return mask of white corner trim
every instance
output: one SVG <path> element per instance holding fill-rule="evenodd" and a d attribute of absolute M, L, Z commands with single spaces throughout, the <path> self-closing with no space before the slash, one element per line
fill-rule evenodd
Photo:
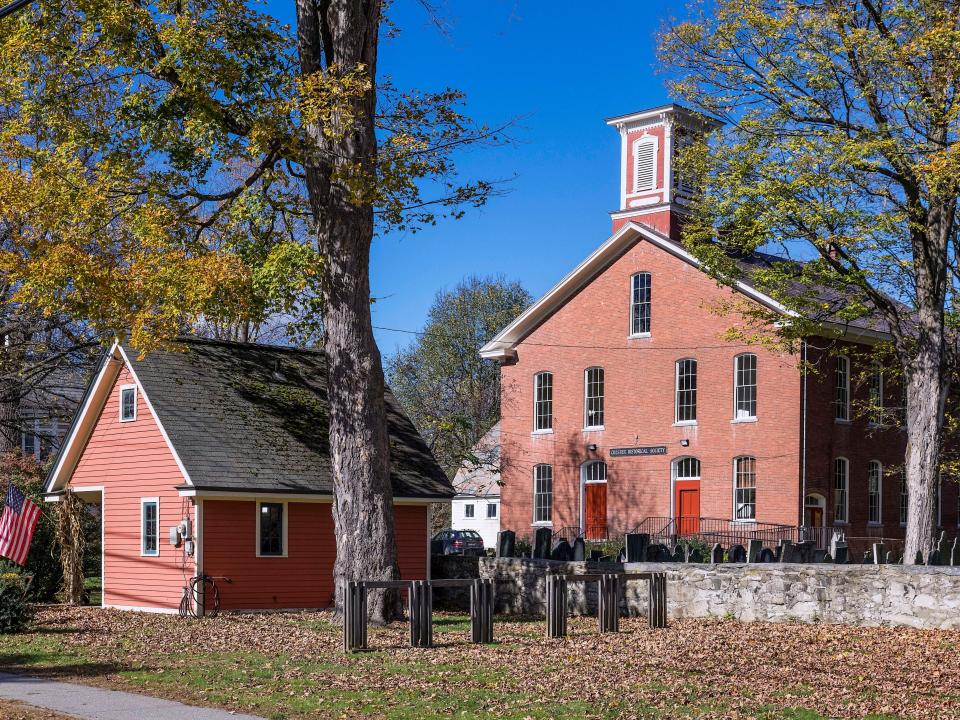
<path fill-rule="evenodd" d="M 189 485 L 194 485 L 179 455 L 169 437 L 158 414 L 152 404 L 133 366 L 121 345 L 117 342 L 116 347 L 119 351 L 145 402 L 167 446 L 174 458 L 176 463 L 182 474 L 184 479 Z"/>
<path fill-rule="evenodd" d="M 170 608 L 143 606 L 116 605 L 114 604 L 103 604 L 101 608 L 107 608 L 126 611 L 162 614 L 176 614 L 179 612 L 179 608 Z"/>
<path fill-rule="evenodd" d="M 501 359 L 514 357 L 516 353 L 513 346 L 529 334 L 549 314 L 603 271 L 627 244 L 643 239 L 698 269 L 703 270 L 702 263 L 679 244 L 643 225 L 631 222 L 624 225 L 551 289 L 480 349 L 480 356 L 486 359 Z M 733 287 L 742 294 L 785 316 L 796 317 L 797 313 L 788 309 L 768 295 L 738 280 Z"/>

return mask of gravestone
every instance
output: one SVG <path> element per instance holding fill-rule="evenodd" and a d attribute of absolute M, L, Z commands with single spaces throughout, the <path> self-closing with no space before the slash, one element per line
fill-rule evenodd
<path fill-rule="evenodd" d="M 687 552 L 686 561 L 688 563 L 701 563 L 704 561 L 702 553 L 699 548 L 692 548 Z"/>
<path fill-rule="evenodd" d="M 552 533 L 550 528 L 542 527 L 536 529 L 534 538 L 533 559 L 549 559 L 552 541 Z"/>
<path fill-rule="evenodd" d="M 841 531 L 835 530 L 832 535 L 830 543 L 830 555 L 836 560 L 838 556 L 837 549 L 838 544 L 843 544 L 846 548 L 845 534 Z"/>
<path fill-rule="evenodd" d="M 960 535 L 958 535 L 952 544 L 950 551 L 950 566 L 956 566 L 960 565 Z"/>
<path fill-rule="evenodd" d="M 813 563 L 823 563 L 827 552 L 825 549 L 815 549 L 813 555 Z"/>
<path fill-rule="evenodd" d="M 811 540 L 805 540 L 798 543 L 797 547 L 799 550 L 800 562 L 806 563 L 810 563 L 814 562 L 814 553 L 816 549 L 815 541 Z"/>
<path fill-rule="evenodd" d="M 834 549 L 835 555 L 832 555 L 834 559 L 835 564 L 848 564 L 848 547 L 845 541 L 836 542 Z"/>
<path fill-rule="evenodd" d="M 734 544 L 729 548 L 728 557 L 729 562 L 734 563 L 746 563 L 747 557 L 745 548 L 739 544 Z"/>
<path fill-rule="evenodd" d="M 923 556 L 921 551 L 917 551 L 914 561 L 914 564 L 919 565 L 925 565 L 924 561 Z"/>
<path fill-rule="evenodd" d="M 600 561 L 603 555 L 602 550 L 593 549 L 590 553 L 590 561 Z"/>
<path fill-rule="evenodd" d="M 834 562 L 833 559 L 832 555 L 828 552 L 826 552 L 823 557 L 823 558 L 822 562 L 831 564 Z"/>
<path fill-rule="evenodd" d="M 796 562 L 795 555 L 795 549 L 792 542 L 789 540 L 782 540 L 780 544 L 780 553 L 779 562 L 783 563 L 790 562 Z"/>
<path fill-rule="evenodd" d="M 671 556 L 665 545 L 661 544 L 652 544 L 647 549 L 647 562 L 667 562 L 671 561 Z"/>
<path fill-rule="evenodd" d="M 874 543 L 872 547 L 872 563 L 878 565 L 885 564 L 885 548 L 883 543 Z"/>
<path fill-rule="evenodd" d="M 625 535 L 626 545 L 626 556 L 627 562 L 643 562 L 646 558 L 647 549 L 650 544 L 650 535 L 646 533 L 629 533 Z"/>
<path fill-rule="evenodd" d="M 748 544 L 747 555 L 747 563 L 754 563 L 758 562 L 759 556 L 763 548 L 763 544 L 761 540 L 757 539 L 750 539 Z"/>
<path fill-rule="evenodd" d="M 714 564 L 718 564 L 723 562 L 724 551 L 722 545 L 719 543 L 714 543 L 711 553 L 711 562 Z"/>
<path fill-rule="evenodd" d="M 932 566 L 937 566 L 941 565 L 941 557 L 939 549 L 934 549 L 929 553 L 928 558 L 927 565 Z"/>
<path fill-rule="evenodd" d="M 864 551 L 862 560 L 860 564 L 874 564 L 873 559 L 873 555 L 872 550 L 869 549 Z"/>
<path fill-rule="evenodd" d="M 886 553 L 885 560 L 886 564 L 893 564 L 897 562 L 894 554 L 891 550 Z"/>
<path fill-rule="evenodd" d="M 516 537 L 515 532 L 510 530 L 505 530 L 497 533 L 497 541 L 496 545 L 497 553 L 497 557 L 508 558 L 514 558 Z"/>
<path fill-rule="evenodd" d="M 671 558 L 671 562 L 684 562 L 685 558 L 685 552 L 684 547 L 678 544 L 674 548 Z"/>
<path fill-rule="evenodd" d="M 759 563 L 774 563 L 776 559 L 775 553 L 769 548 L 763 548 L 759 556 Z"/>
<path fill-rule="evenodd" d="M 585 542 L 583 537 L 577 537 L 574 541 L 572 547 L 572 561 L 585 561 Z"/>
<path fill-rule="evenodd" d="M 551 554 L 551 559 L 558 561 L 570 561 L 572 558 L 572 549 L 569 543 L 564 539 L 562 539 L 554 545 Z"/>

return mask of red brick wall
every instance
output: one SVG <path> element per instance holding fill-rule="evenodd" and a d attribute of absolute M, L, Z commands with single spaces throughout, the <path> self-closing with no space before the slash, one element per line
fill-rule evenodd
<path fill-rule="evenodd" d="M 256 506 L 253 500 L 219 500 L 205 499 L 203 504 L 203 569 L 208 575 L 229 577 L 233 582 L 219 581 L 222 609 L 323 608 L 333 602 L 333 569 L 336 555 L 331 505 L 325 502 L 290 502 L 287 506 L 288 518 L 287 557 L 256 557 Z M 427 571 L 427 506 L 398 505 L 394 508 L 401 576 L 406 579 L 425 579 Z"/>
<path fill-rule="evenodd" d="M 757 457 L 757 520 L 793 524 L 799 522 L 799 437 L 800 381 L 797 357 L 724 340 L 724 332 L 737 323 L 736 317 L 716 313 L 717 307 L 733 295 L 695 268 L 644 240 L 629 249 L 517 346 L 517 362 L 503 367 L 502 386 L 503 473 L 502 526 L 529 535 L 532 521 L 532 466 L 540 462 L 554 465 L 554 529 L 579 524 L 580 463 L 593 458 L 608 462 L 608 523 L 615 529 L 628 529 L 649 516 L 668 516 L 671 504 L 671 460 L 691 454 L 701 461 L 701 515 L 729 519 L 732 514 L 733 458 L 741 454 Z M 733 423 L 733 357 L 747 350 L 758 355 L 758 423 Z M 693 427 L 674 427 L 674 361 L 687 356 L 698 359 L 698 424 Z M 652 272 L 652 337 L 628 340 L 630 276 L 639 270 Z M 598 432 L 583 432 L 583 371 L 596 364 L 605 368 L 605 430 Z M 547 435 L 532 435 L 533 375 L 544 369 L 554 373 L 554 433 Z M 665 444 L 667 456 L 609 458 L 609 448 Z M 595 453 L 585 449 L 588 443 L 598 444 Z M 680 447 L 681 438 L 689 440 L 689 448 Z"/>

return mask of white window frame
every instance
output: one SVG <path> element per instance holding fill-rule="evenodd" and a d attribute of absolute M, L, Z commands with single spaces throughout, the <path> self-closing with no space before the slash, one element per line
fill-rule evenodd
<path fill-rule="evenodd" d="M 875 526 L 882 525 L 883 517 L 883 466 L 881 462 L 877 460 L 872 460 L 868 462 L 867 495 L 868 525 Z M 871 492 L 872 474 L 876 469 L 876 493 Z M 872 504 L 874 493 L 876 496 L 876 520 L 871 517 L 873 508 Z"/>
<path fill-rule="evenodd" d="M 733 463 L 733 501 L 732 518 L 733 522 L 740 524 L 751 523 L 757 523 L 757 500 L 756 496 L 757 488 L 757 462 L 755 457 L 750 455 L 742 455 L 734 458 Z M 741 461 L 752 461 L 753 465 L 753 487 L 744 489 L 752 489 L 753 493 L 753 503 L 743 503 L 743 505 L 752 504 L 753 508 L 753 516 L 750 518 L 738 518 L 737 515 L 738 506 L 742 504 L 738 502 L 738 493 L 740 489 L 738 481 L 740 475 L 739 468 Z"/>
<path fill-rule="evenodd" d="M 602 366 L 590 366 L 584 370 L 583 379 L 583 416 L 584 430 L 588 431 L 603 430 L 605 421 L 605 394 L 606 388 L 605 371 Z M 589 373 L 596 370 L 601 373 L 602 392 L 597 396 L 600 401 L 600 412 L 603 418 L 603 422 L 595 425 L 589 423 L 589 398 L 588 394 L 589 390 Z"/>
<path fill-rule="evenodd" d="M 651 337 L 652 323 L 652 273 L 648 271 L 640 271 L 631 275 L 630 279 L 629 296 L 629 314 L 628 318 L 629 324 L 629 338 L 646 338 Z M 648 329 L 645 331 L 636 330 L 634 326 L 635 308 L 645 304 L 647 307 L 647 319 Z M 636 291 L 635 286 L 638 279 L 643 275 L 647 275 L 647 287 L 649 298 L 645 301 L 637 302 L 635 299 Z"/>
<path fill-rule="evenodd" d="M 533 411 L 533 432 L 536 434 L 547 434 L 553 432 L 553 375 L 552 371 L 543 370 L 534 374 Z M 549 427 L 538 427 L 539 414 L 538 407 L 541 402 L 549 405 Z M 549 400 L 539 400 L 539 391 L 541 380 L 543 376 L 549 376 L 550 384 L 550 396 Z"/>
<path fill-rule="evenodd" d="M 536 463 L 533 468 L 533 485 L 532 524 L 535 526 L 552 526 L 553 488 L 553 466 L 547 463 Z M 537 520 L 538 504 L 537 500 L 539 495 L 546 495 L 549 499 L 549 518 L 545 520 Z M 538 483 L 541 479 L 538 475 L 538 469 L 542 467 L 549 468 L 549 478 L 550 486 L 549 491 L 538 491 Z"/>
<path fill-rule="evenodd" d="M 464 519 L 475 519 L 475 503 L 465 503 L 463 507 L 464 507 Z"/>
<path fill-rule="evenodd" d="M 634 196 L 640 194 L 650 193 L 656 191 L 659 187 L 659 169 L 658 165 L 659 151 L 659 138 L 654 135 L 643 135 L 632 142 L 632 169 L 631 178 L 633 191 L 628 195 Z M 650 186 L 646 187 L 638 187 L 638 150 L 640 146 L 645 144 L 652 145 L 653 149 L 652 176 L 652 180 Z"/>
<path fill-rule="evenodd" d="M 159 497 L 140 497 L 140 557 L 159 557 L 160 553 L 160 501 Z M 151 504 L 156 506 L 156 550 L 153 552 L 146 552 L 146 521 L 145 512 L 146 506 Z"/>
<path fill-rule="evenodd" d="M 869 383 L 869 399 L 870 403 L 868 424 L 872 427 L 882 427 L 885 423 L 885 419 L 884 415 L 885 411 L 884 405 L 885 383 L 882 368 L 876 366 L 872 371 Z M 874 396 L 874 387 L 876 383 L 876 399 Z"/>
<path fill-rule="evenodd" d="M 123 423 L 136 421 L 137 417 L 138 394 L 137 392 L 137 384 L 124 384 L 119 387 L 119 421 Z M 123 401 L 124 393 L 129 390 L 132 390 L 134 399 L 133 406 L 133 417 L 129 418 L 124 418 L 123 411 Z"/>
<path fill-rule="evenodd" d="M 838 423 L 847 423 L 851 422 L 850 412 L 851 404 L 850 390 L 851 386 L 850 378 L 851 374 L 851 365 L 849 357 L 840 354 L 837 358 L 837 363 L 835 367 L 833 395 L 834 415 L 834 421 Z M 838 400 L 838 394 L 842 387 L 837 382 L 840 371 L 841 363 L 845 368 L 845 383 L 842 389 L 845 395 L 845 401 L 842 405 Z M 842 407 L 844 416 L 840 417 L 838 413 Z"/>
<path fill-rule="evenodd" d="M 842 456 L 834 459 L 833 466 L 832 488 L 833 496 L 834 525 L 849 525 L 849 500 L 850 478 L 850 467 L 848 459 Z M 837 509 L 838 505 L 837 498 L 837 470 L 839 463 L 843 464 L 844 469 L 843 508 L 843 520 L 837 518 Z"/>
<path fill-rule="evenodd" d="M 734 389 L 733 396 L 733 422 L 757 422 L 757 416 L 759 368 L 758 356 L 754 353 L 741 353 L 734 357 L 733 369 L 734 375 L 733 385 Z M 740 384 L 740 364 L 741 360 L 749 357 L 753 358 L 753 400 L 754 412 L 749 415 L 739 416 L 739 400 L 738 393 L 741 387 L 752 387 Z"/>
<path fill-rule="evenodd" d="M 694 358 L 687 357 L 678 359 L 675 363 L 675 417 L 674 426 L 692 426 L 697 424 L 697 389 L 699 370 L 699 366 L 698 361 Z M 693 375 L 694 379 L 693 398 L 693 410 L 694 418 L 681 420 L 680 417 L 680 389 L 679 384 L 681 363 L 692 362 L 694 369 Z M 688 389 L 683 392 L 690 392 Z"/>
<path fill-rule="evenodd" d="M 486 519 L 490 520 L 498 518 L 499 514 L 499 508 L 497 503 L 493 502 L 488 502 L 486 506 Z"/>
<path fill-rule="evenodd" d="M 258 558 L 286 558 L 288 555 L 288 535 L 289 513 L 289 502 L 285 500 L 259 500 L 255 502 L 255 556 Z M 270 505 L 282 505 L 282 554 L 261 554 L 261 506 L 265 504 Z"/>

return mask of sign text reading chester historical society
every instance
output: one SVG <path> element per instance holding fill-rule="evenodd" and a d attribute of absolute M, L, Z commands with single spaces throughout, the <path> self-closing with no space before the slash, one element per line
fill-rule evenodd
<path fill-rule="evenodd" d="M 667 455 L 667 446 L 644 446 L 642 447 L 618 448 L 611 448 L 608 454 L 612 457 L 631 456 L 662 455 Z"/>

